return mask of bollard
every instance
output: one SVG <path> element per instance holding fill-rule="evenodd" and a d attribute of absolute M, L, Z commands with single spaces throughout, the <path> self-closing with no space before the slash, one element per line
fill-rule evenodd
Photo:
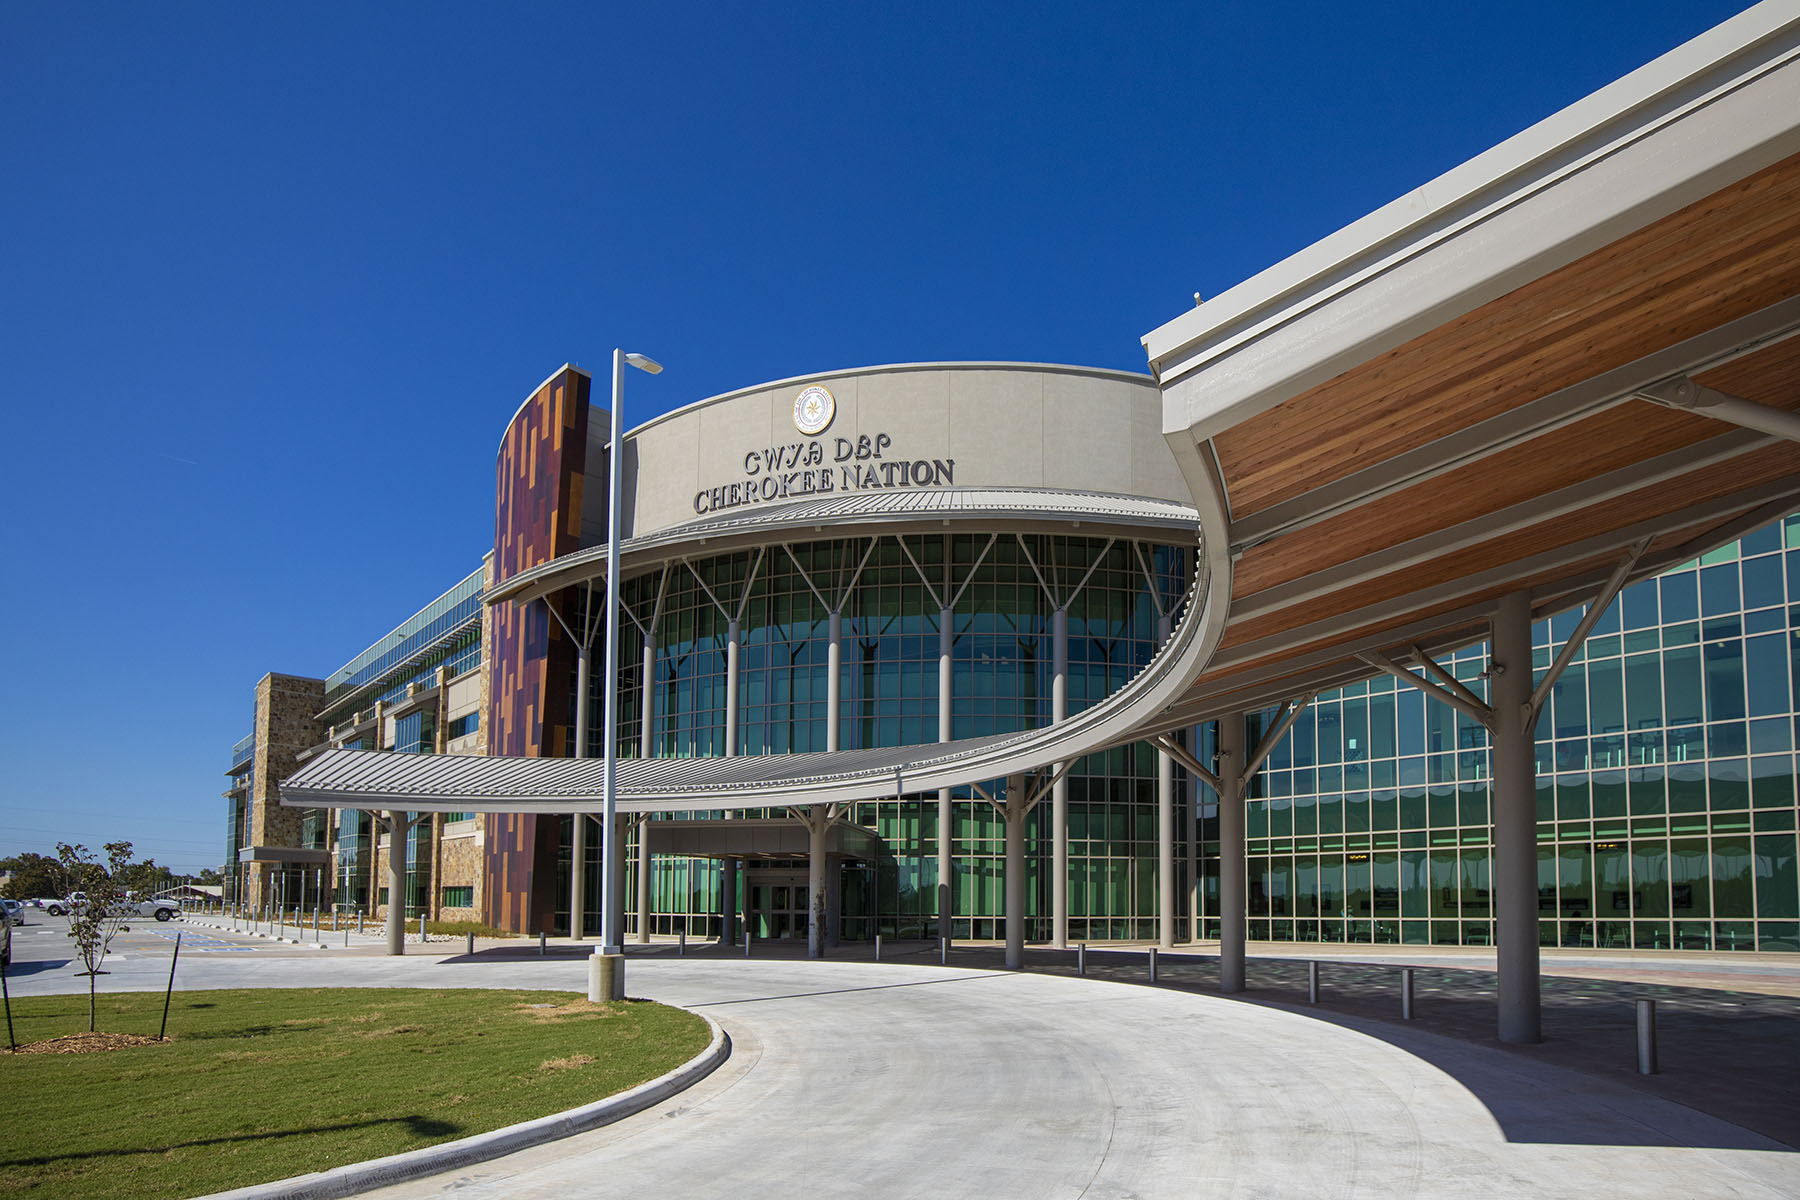
<path fill-rule="evenodd" d="M 472 956 L 475 951 L 474 943 L 475 937 L 473 931 L 466 933 L 466 954 Z"/>
<path fill-rule="evenodd" d="M 949 938 L 940 937 L 940 965 L 947 965 L 947 955 L 949 942 Z"/>
<path fill-rule="evenodd" d="M 1641 999 L 1636 1002 L 1637 1068 L 1639 1074 L 1648 1075 L 1658 1073 L 1655 1021 L 1655 1000 Z"/>
<path fill-rule="evenodd" d="M 320 927 L 320 919 L 321 915 L 319 906 L 315 904 L 314 913 L 314 929 L 315 941 L 319 941 Z"/>
<path fill-rule="evenodd" d="M 1414 968 L 1404 968 L 1402 972 L 1402 1019 L 1409 1021 L 1414 1019 Z"/>
<path fill-rule="evenodd" d="M 357 913 L 357 932 L 360 936 L 364 931 L 364 911 L 359 909 Z"/>
<path fill-rule="evenodd" d="M 747 959 L 751 957 L 751 937 L 749 923 L 746 922 L 743 929 L 743 941 L 744 955 Z"/>
<path fill-rule="evenodd" d="M 879 963 L 881 956 L 881 935 L 876 932 L 874 942 L 874 953 L 875 961 Z"/>
<path fill-rule="evenodd" d="M 1319 963 L 1315 960 L 1308 963 L 1309 995 L 1308 1004 L 1317 1004 L 1319 997 Z"/>
<path fill-rule="evenodd" d="M 547 935 L 544 931 L 540 931 L 539 940 L 539 955 L 544 957 L 547 953 Z"/>
<path fill-rule="evenodd" d="M 1148 949 L 1149 967 L 1149 979 L 1150 983 L 1154 984 L 1158 982 L 1158 947 L 1152 947 Z"/>
<path fill-rule="evenodd" d="M 427 922 L 426 915 L 421 913 L 419 920 L 419 934 L 421 942 L 428 941 L 427 930 Z"/>
<path fill-rule="evenodd" d="M 1085 943 L 1078 943 L 1077 952 L 1077 960 L 1078 976 L 1085 976 L 1085 957 L 1086 947 Z"/>
<path fill-rule="evenodd" d="M 686 945 L 686 926 L 684 920 L 678 932 L 678 956 L 684 957 Z"/>

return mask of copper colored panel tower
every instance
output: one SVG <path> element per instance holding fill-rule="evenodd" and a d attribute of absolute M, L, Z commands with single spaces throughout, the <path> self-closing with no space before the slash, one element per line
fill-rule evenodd
<path fill-rule="evenodd" d="M 583 372 L 566 365 L 538 388 L 509 424 L 496 458 L 495 582 L 579 549 L 591 379 Z M 501 603 L 490 610 L 487 624 L 492 680 L 487 715 L 490 754 L 560 758 L 572 752 L 568 687 L 575 648 L 541 603 L 522 606 Z M 529 814 L 487 815 L 483 919 L 490 924 L 525 934 L 549 929 L 556 909 L 555 871 L 560 819 Z"/>

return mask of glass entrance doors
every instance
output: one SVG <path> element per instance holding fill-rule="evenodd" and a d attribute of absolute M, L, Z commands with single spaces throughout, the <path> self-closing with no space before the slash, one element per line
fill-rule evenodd
<path fill-rule="evenodd" d="M 757 940 L 788 939 L 804 939 L 807 935 L 807 880 L 805 871 L 753 870 L 748 873 L 748 911 L 746 916 L 753 938 Z"/>

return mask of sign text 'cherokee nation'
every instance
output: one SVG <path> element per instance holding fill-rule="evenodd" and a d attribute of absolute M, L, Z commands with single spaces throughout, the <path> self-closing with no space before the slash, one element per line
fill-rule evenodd
<path fill-rule="evenodd" d="M 743 460 L 746 479 L 701 490 L 695 494 L 694 509 L 697 514 L 718 513 L 751 504 L 816 495 L 900 487 L 954 486 L 955 459 L 887 458 L 893 440 L 885 433 L 847 438 L 801 441 L 748 452 Z M 826 463 L 828 449 L 833 461 Z"/>

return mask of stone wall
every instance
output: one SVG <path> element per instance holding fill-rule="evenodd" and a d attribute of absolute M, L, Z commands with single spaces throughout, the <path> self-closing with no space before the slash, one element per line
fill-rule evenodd
<path fill-rule="evenodd" d="M 247 845 L 297 847 L 300 843 L 301 809 L 280 806 L 278 783 L 298 768 L 297 755 L 325 740 L 325 730 L 315 715 L 324 707 L 324 680 L 270 673 L 256 685 L 254 728 L 256 741 L 251 778 L 251 796 L 245 841 Z M 260 906 L 274 869 L 270 864 L 255 864 L 247 874 L 245 902 Z"/>

